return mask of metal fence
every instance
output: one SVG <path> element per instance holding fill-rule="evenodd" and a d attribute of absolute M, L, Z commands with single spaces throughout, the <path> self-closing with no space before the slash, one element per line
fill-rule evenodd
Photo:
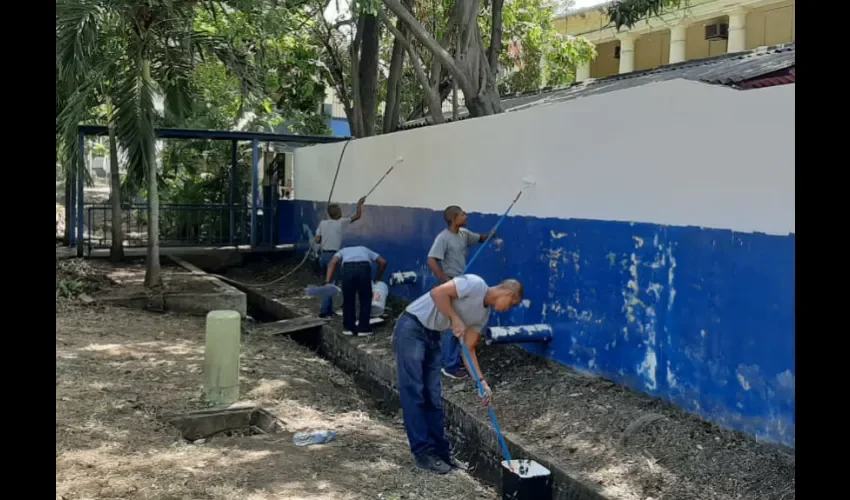
<path fill-rule="evenodd" d="M 159 237 L 161 246 L 219 246 L 242 245 L 250 243 L 251 219 L 250 207 L 224 205 L 160 204 L 159 217 Z M 112 210 L 110 204 L 86 204 L 84 244 L 90 249 L 111 247 Z M 143 247 L 147 245 L 148 221 L 149 216 L 147 204 L 134 204 L 122 206 L 121 223 L 125 247 Z"/>

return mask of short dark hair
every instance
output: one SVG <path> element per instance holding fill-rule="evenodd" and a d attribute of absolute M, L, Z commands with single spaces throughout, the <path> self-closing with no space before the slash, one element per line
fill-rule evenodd
<path fill-rule="evenodd" d="M 458 206 L 452 205 L 445 208 L 444 213 L 444 218 L 447 224 L 451 224 L 457 216 L 461 215 L 463 212 L 462 208 Z"/>
<path fill-rule="evenodd" d="M 505 279 L 497 286 L 510 290 L 518 299 L 522 300 L 524 295 L 524 287 L 518 280 L 514 279 Z"/>
<path fill-rule="evenodd" d="M 337 218 L 341 217 L 341 210 L 338 204 L 329 204 L 327 208 L 327 212 L 329 216 L 333 218 Z"/>

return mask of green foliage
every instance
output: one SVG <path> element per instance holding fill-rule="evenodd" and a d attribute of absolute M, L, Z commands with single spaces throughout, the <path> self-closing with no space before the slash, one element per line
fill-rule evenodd
<path fill-rule="evenodd" d="M 253 53 L 254 70 L 261 76 L 254 95 L 246 95 L 239 80 L 220 59 L 208 59 L 197 65 L 191 76 L 191 82 L 199 91 L 199 105 L 178 123 L 170 123 L 166 125 L 203 129 L 265 131 L 274 131 L 284 123 L 291 132 L 323 136 L 330 132 L 326 117 L 320 112 L 325 95 L 324 64 L 320 59 L 321 47 L 310 38 L 308 12 L 298 9 L 260 9 L 226 10 L 215 5 L 209 9 L 198 12 L 195 18 L 195 28 L 224 37 L 234 46 Z M 163 201 L 188 204 L 228 203 L 230 194 L 231 143 L 219 141 L 169 141 L 164 146 L 161 185 Z M 240 144 L 237 159 L 237 195 L 241 201 L 247 196 L 250 174 L 251 149 L 247 144 Z"/>
<path fill-rule="evenodd" d="M 611 21 L 619 31 L 624 26 L 631 29 L 638 21 L 652 17 L 656 17 L 661 15 L 665 12 L 685 7 L 689 4 L 689 0 L 623 0 L 613 4 L 606 9 L 606 13 Z"/>
<path fill-rule="evenodd" d="M 502 50 L 500 54 L 500 63 L 506 75 L 500 80 L 500 94 L 531 92 L 549 86 L 559 86 L 573 81 L 575 77 L 575 69 L 579 64 L 592 61 L 596 55 L 594 45 L 582 38 L 562 35 L 556 31 L 553 20 L 557 4 L 550 0 L 506 0 L 503 9 L 503 27 Z M 482 32 L 489 33 L 492 12 L 488 8 L 479 19 Z M 485 36 L 485 43 L 489 44 L 489 36 Z"/>

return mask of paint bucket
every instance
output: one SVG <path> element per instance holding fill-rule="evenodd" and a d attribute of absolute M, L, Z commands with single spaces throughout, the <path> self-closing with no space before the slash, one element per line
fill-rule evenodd
<path fill-rule="evenodd" d="M 552 479 L 550 470 L 533 460 L 520 459 L 510 461 L 510 467 L 507 461 L 502 461 L 502 500 L 552 500 Z"/>
<path fill-rule="evenodd" d="M 388 292 L 388 287 L 386 283 L 378 281 L 379 282 L 373 282 L 372 287 L 371 317 L 376 317 L 380 316 L 384 313 L 385 309 Z"/>

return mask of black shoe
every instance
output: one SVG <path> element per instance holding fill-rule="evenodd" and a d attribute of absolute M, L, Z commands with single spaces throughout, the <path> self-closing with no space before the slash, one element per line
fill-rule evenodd
<path fill-rule="evenodd" d="M 422 470 L 439 474 L 445 474 L 451 472 L 452 468 L 440 459 L 429 455 L 415 457 L 414 464 L 415 467 Z"/>
<path fill-rule="evenodd" d="M 440 457 L 441 460 L 452 468 L 452 469 L 465 471 L 468 470 L 468 465 L 465 463 L 460 461 L 450 455 L 446 457 Z"/>

